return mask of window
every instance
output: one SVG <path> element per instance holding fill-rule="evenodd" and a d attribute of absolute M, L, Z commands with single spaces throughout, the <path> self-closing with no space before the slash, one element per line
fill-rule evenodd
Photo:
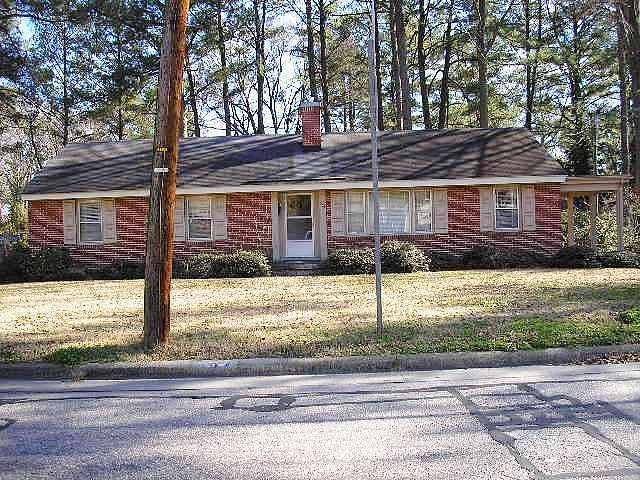
<path fill-rule="evenodd" d="M 88 243 L 103 242 L 102 214 L 102 206 L 100 200 L 83 200 L 79 202 L 79 232 L 80 242 Z"/>
<path fill-rule="evenodd" d="M 427 233 L 432 233 L 432 199 L 430 190 L 403 191 L 393 190 L 382 190 L 380 194 L 380 233 L 387 234 Z M 347 233 L 354 234 L 366 234 L 373 232 L 373 205 L 372 192 L 352 191 L 346 191 L 345 217 Z"/>
<path fill-rule="evenodd" d="M 409 192 L 405 191 L 382 191 L 380 194 L 380 232 L 384 234 L 407 233 L 410 231 L 409 218 Z"/>
<path fill-rule="evenodd" d="M 194 240 L 212 240 L 212 226 L 211 203 L 209 197 L 192 197 L 187 200 L 188 222 L 188 238 Z"/>
<path fill-rule="evenodd" d="M 428 189 L 423 191 L 414 191 L 415 207 L 415 231 L 422 233 L 430 233 L 432 230 L 432 208 L 431 193 Z"/>
<path fill-rule="evenodd" d="M 346 196 L 345 216 L 347 232 L 350 233 L 366 233 L 367 230 L 365 221 L 366 217 L 365 213 L 366 209 L 366 192 L 353 192 L 349 191 Z"/>
<path fill-rule="evenodd" d="M 517 230 L 519 227 L 519 218 L 518 195 L 517 189 L 495 189 L 495 226 L 497 230 Z"/>

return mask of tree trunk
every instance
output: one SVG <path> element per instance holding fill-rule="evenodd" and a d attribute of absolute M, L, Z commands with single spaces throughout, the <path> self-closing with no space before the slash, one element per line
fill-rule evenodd
<path fill-rule="evenodd" d="M 68 16 L 68 2 L 65 2 L 64 13 L 64 17 L 62 27 L 62 51 L 63 73 L 63 138 L 62 140 L 63 146 L 67 145 L 69 141 L 70 106 L 70 100 L 68 94 L 68 26 L 69 21 Z"/>
<path fill-rule="evenodd" d="M 374 17 L 374 53 L 376 65 L 375 66 L 376 82 L 378 94 L 378 128 L 380 131 L 384 130 L 384 120 L 382 86 L 382 79 L 380 67 L 380 39 L 378 15 L 378 0 L 373 0 L 373 7 L 377 13 Z M 353 104 L 352 109 L 353 111 Z"/>
<path fill-rule="evenodd" d="M 124 90 L 123 86 L 124 82 L 124 68 L 122 60 L 122 21 L 120 9 L 120 3 L 118 9 L 116 32 L 116 45 L 117 53 L 116 57 L 117 65 L 117 86 L 118 90 L 117 113 L 117 136 L 120 141 L 124 139 L 124 125 L 123 104 Z"/>
<path fill-rule="evenodd" d="M 402 0 L 395 0 L 394 11 L 395 31 L 397 38 L 398 71 L 400 79 L 401 92 L 402 126 L 402 130 L 412 130 L 411 102 L 412 96 L 411 91 L 411 87 L 408 76 L 407 61 L 407 52 L 404 19 Z"/>
<path fill-rule="evenodd" d="M 331 133 L 331 126 L 329 106 L 328 78 L 327 63 L 326 40 L 326 30 L 327 14 L 324 0 L 318 0 L 319 18 L 319 27 L 321 75 L 322 103 L 322 108 L 324 129 L 325 133 Z"/>
<path fill-rule="evenodd" d="M 313 0 L 305 0 L 306 8 L 306 23 L 307 45 L 307 58 L 309 82 L 311 96 L 314 102 L 318 100 L 318 96 L 316 72 L 314 38 L 313 19 Z"/>
<path fill-rule="evenodd" d="M 190 107 L 192 112 L 193 118 L 193 125 L 194 129 L 193 132 L 195 137 L 201 137 L 201 132 L 199 122 L 199 116 L 198 112 L 195 85 L 189 57 L 189 52 L 187 51 L 185 62 L 186 62 L 186 68 L 188 84 L 189 98 Z"/>
<path fill-rule="evenodd" d="M 542 41 L 542 0 L 538 0 L 537 17 L 538 22 L 537 26 L 536 41 L 535 48 L 531 44 L 531 25 L 532 17 L 530 0 L 524 0 L 525 24 L 525 42 L 526 64 L 526 96 L 525 119 L 525 128 L 532 130 L 533 115 L 535 108 L 535 100 L 537 85 L 537 76 L 539 53 Z M 533 58 L 530 58 L 533 50 Z"/>
<path fill-rule="evenodd" d="M 628 99 L 627 95 L 628 87 L 628 80 L 626 56 L 626 46 L 624 26 L 624 22 L 623 18 L 619 18 L 617 26 L 618 56 L 618 69 L 620 100 L 620 157 L 622 174 L 629 174 L 630 170 L 629 153 L 628 113 Z"/>
<path fill-rule="evenodd" d="M 218 45 L 221 67 L 223 73 L 222 84 L 223 107 L 224 111 L 225 135 L 227 136 L 231 136 L 231 116 L 229 92 L 229 86 L 227 66 L 226 56 L 226 52 L 224 27 L 222 17 L 222 0 L 217 0 L 216 4 L 217 8 L 216 17 L 216 25 L 218 40 Z"/>
<path fill-rule="evenodd" d="M 389 0 L 389 22 L 390 32 L 391 54 L 392 58 L 391 65 L 392 89 L 392 95 L 395 108 L 395 119 L 394 130 L 402 130 L 402 111 L 401 92 L 399 71 L 397 47 L 397 38 L 395 30 L 395 21 L 394 4 L 395 0 Z"/>
<path fill-rule="evenodd" d="M 166 4 L 164 34 L 159 74 L 156 127 L 147 227 L 144 310 L 144 334 L 143 339 L 145 347 L 152 348 L 168 341 L 170 325 L 170 296 L 173 254 L 175 197 L 177 168 L 179 153 L 179 128 L 182 102 L 183 74 L 186 46 L 186 27 L 189 4 L 189 0 L 169 0 Z"/>
<path fill-rule="evenodd" d="M 451 62 L 451 58 L 452 44 L 451 35 L 454 4 L 454 0 L 451 0 L 448 8 L 447 23 L 444 39 L 444 63 L 440 91 L 440 99 L 438 121 L 438 129 L 444 129 L 447 125 L 449 102 L 449 78 Z"/>
<path fill-rule="evenodd" d="M 418 27 L 417 50 L 419 77 L 424 129 L 431 129 L 432 125 L 429 101 L 429 92 L 426 75 L 426 67 L 424 47 L 426 22 L 426 18 L 427 14 L 425 10 L 424 0 L 420 0 L 419 5 L 419 18 Z"/>
<path fill-rule="evenodd" d="M 624 25 L 626 32 L 626 43 L 627 47 L 626 56 L 631 77 L 632 120 L 633 124 L 631 135 L 632 139 L 632 147 L 630 153 L 630 160 L 632 173 L 634 177 L 635 186 L 640 186 L 640 6 L 636 0 L 621 0 L 621 5 L 624 18 Z"/>
<path fill-rule="evenodd" d="M 265 80 L 264 51 L 264 33 L 266 0 L 253 0 L 253 6 L 255 34 L 255 55 L 257 86 L 257 121 L 256 134 L 265 134 L 264 123 L 264 114 L 263 110 L 264 102 L 264 84 Z M 262 16 L 260 13 L 260 2 L 262 5 Z"/>
<path fill-rule="evenodd" d="M 479 118 L 480 128 L 488 128 L 489 124 L 488 111 L 488 90 L 487 67 L 486 23 L 487 15 L 487 11 L 486 0 L 478 0 L 478 16 L 477 39 L 478 75 L 478 90 L 479 112 Z"/>

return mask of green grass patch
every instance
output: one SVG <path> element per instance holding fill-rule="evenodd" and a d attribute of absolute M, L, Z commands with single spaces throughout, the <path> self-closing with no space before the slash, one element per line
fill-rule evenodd
<path fill-rule="evenodd" d="M 75 366 L 83 363 L 100 362 L 114 362 L 122 359 L 124 351 L 123 347 L 111 345 L 80 345 L 76 346 L 68 346 L 57 349 L 44 358 L 47 361 L 68 366 Z"/>

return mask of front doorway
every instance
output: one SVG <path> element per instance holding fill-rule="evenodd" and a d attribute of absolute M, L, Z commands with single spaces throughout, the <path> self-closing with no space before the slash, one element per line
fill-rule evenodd
<path fill-rule="evenodd" d="M 299 258 L 314 257 L 313 220 L 312 195 L 309 193 L 288 193 L 286 196 L 286 257 L 293 258 Z"/>

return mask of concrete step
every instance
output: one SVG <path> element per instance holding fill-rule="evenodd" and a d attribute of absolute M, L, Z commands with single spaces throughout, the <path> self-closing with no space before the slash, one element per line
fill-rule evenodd
<path fill-rule="evenodd" d="M 274 275 L 284 276 L 305 275 L 311 275 L 319 272 L 322 267 L 322 262 L 318 259 L 289 259 L 278 262 L 273 265 L 273 271 Z"/>

